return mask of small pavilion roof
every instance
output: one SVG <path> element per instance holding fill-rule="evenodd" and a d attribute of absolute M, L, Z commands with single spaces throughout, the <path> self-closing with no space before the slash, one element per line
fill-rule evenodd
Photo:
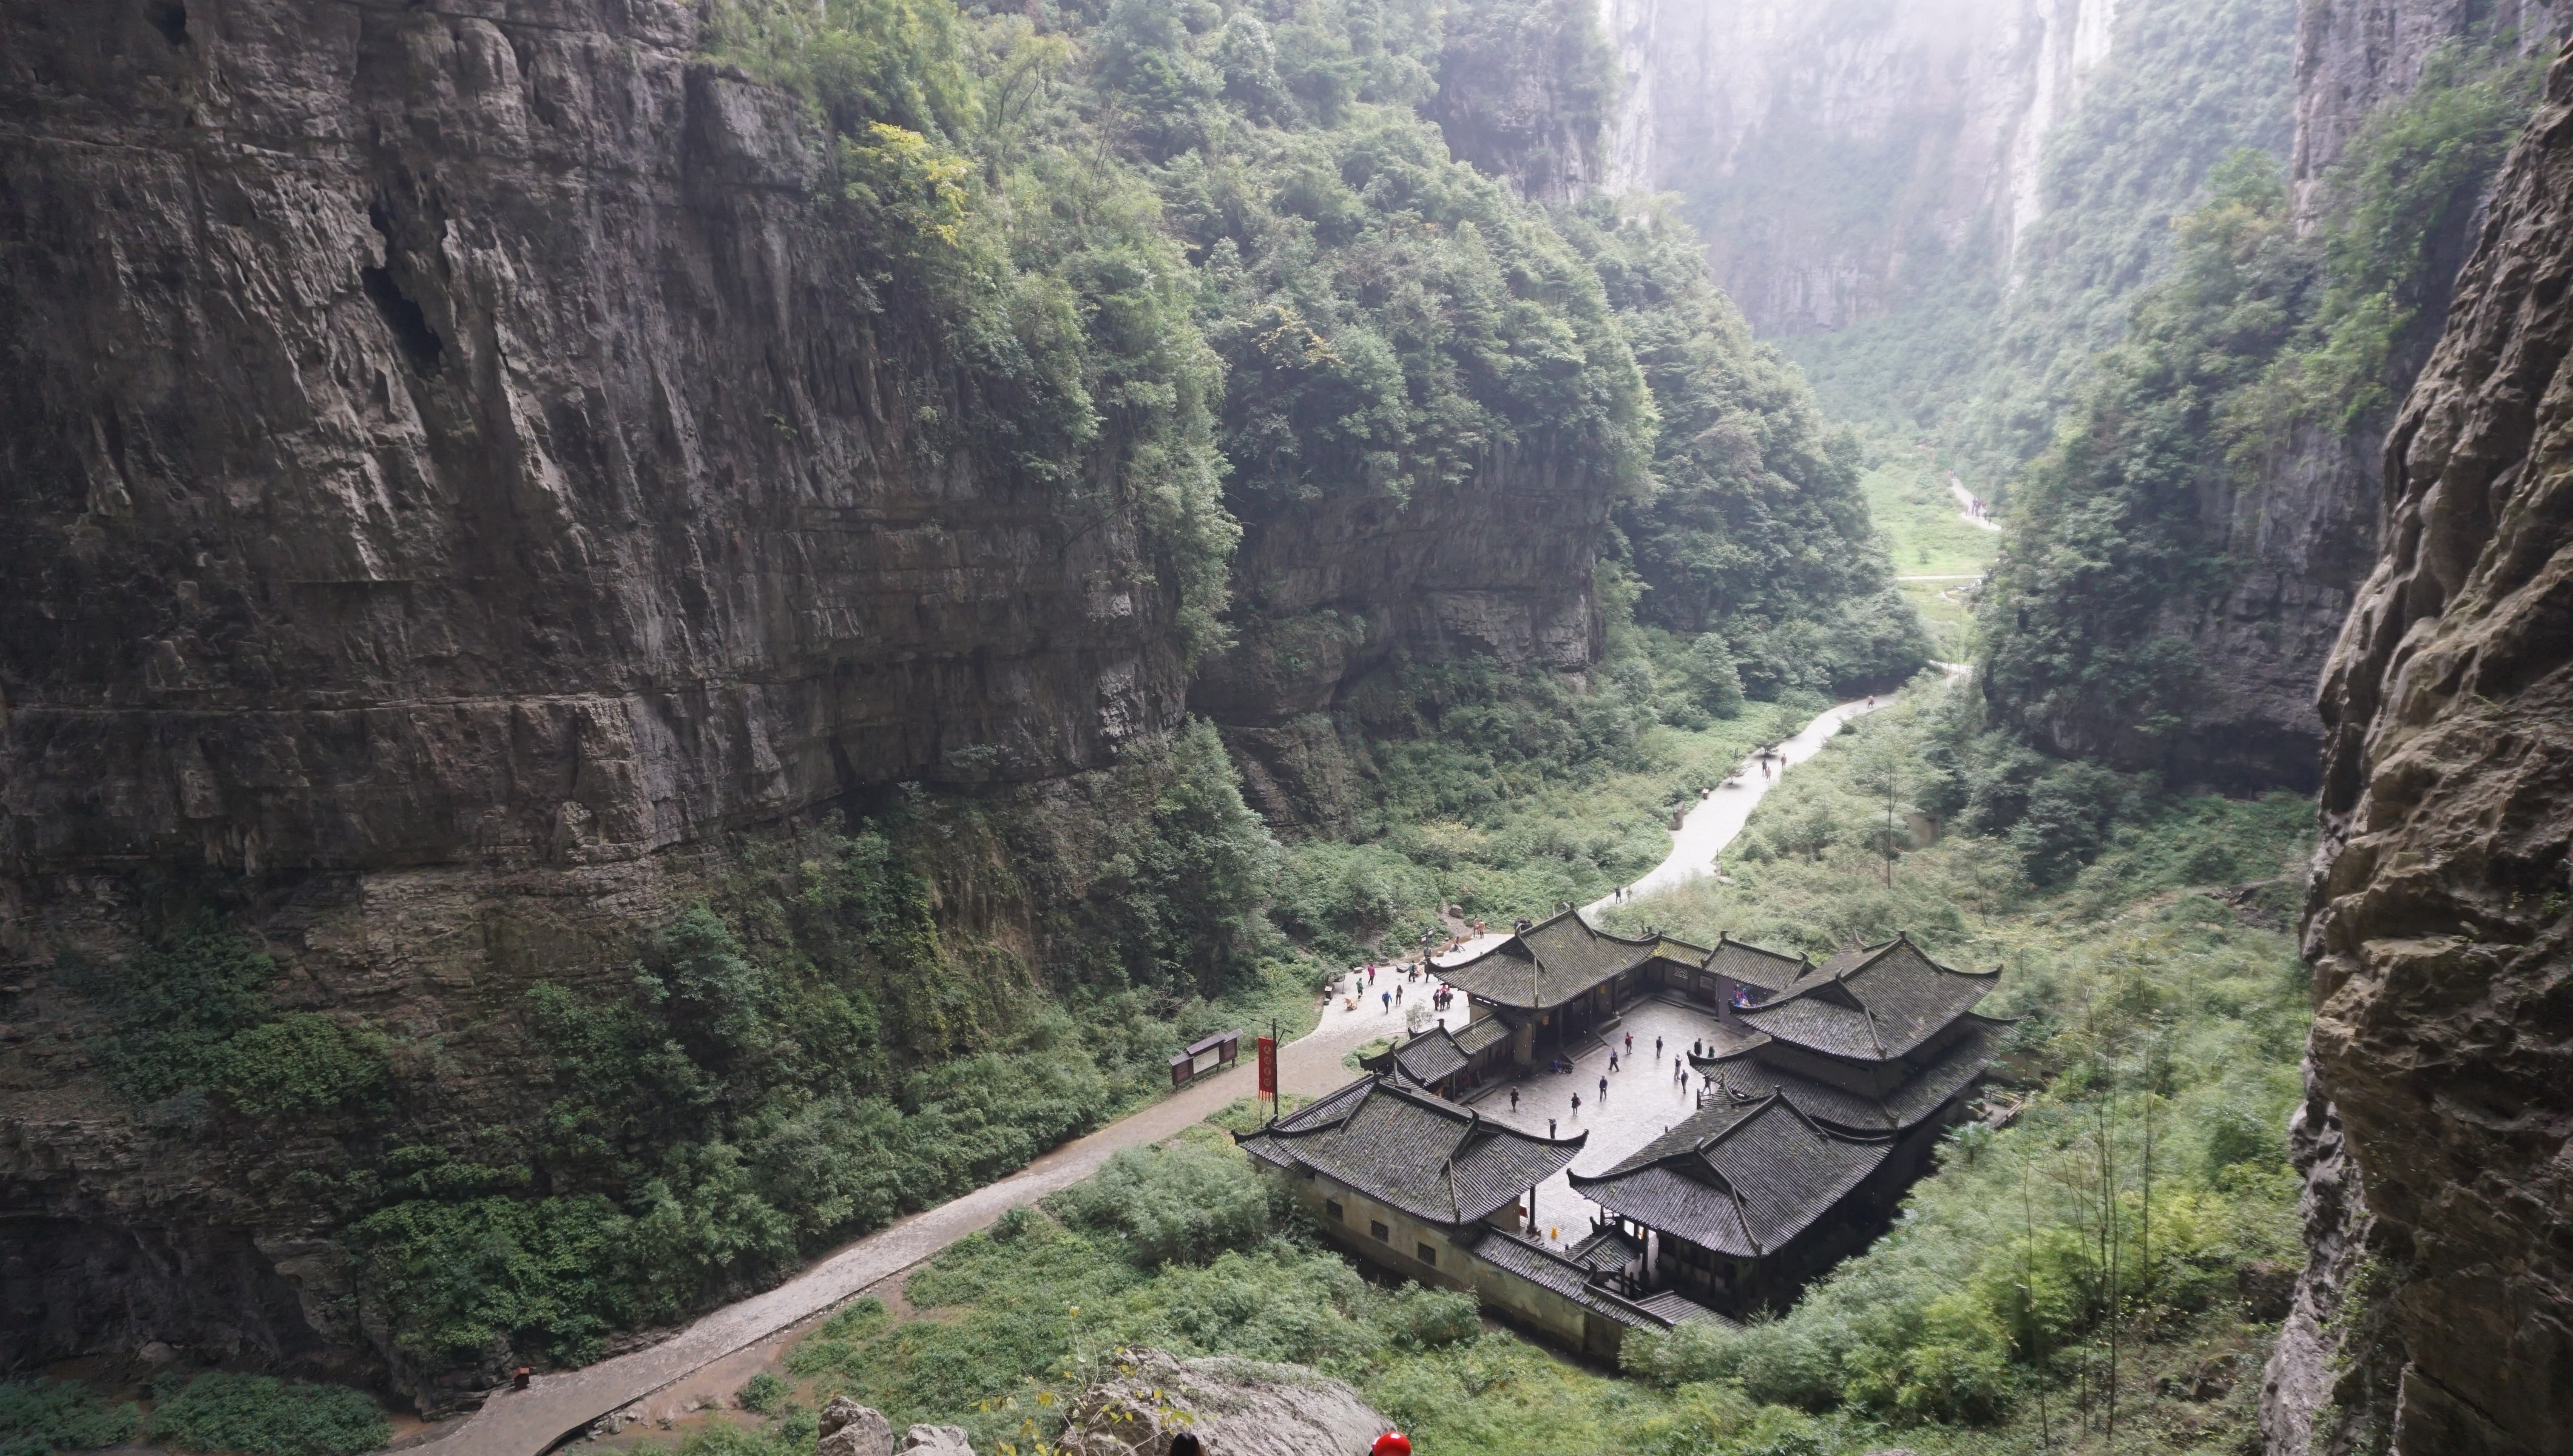
<path fill-rule="evenodd" d="M 1432 1086 L 1466 1067 L 1471 1056 L 1509 1038 L 1510 1028 L 1493 1017 L 1472 1022 L 1460 1032 L 1450 1034 L 1443 1025 L 1435 1025 L 1395 1047 L 1362 1061 L 1361 1067 L 1376 1073 L 1396 1071 L 1417 1085 Z"/>
<path fill-rule="evenodd" d="M 1906 1131 L 1932 1115 L 1998 1058 L 2002 1037 L 2010 1023 L 1969 1012 L 1962 1033 L 1925 1062 L 1907 1082 L 1884 1097 L 1873 1097 L 1788 1072 L 1765 1061 L 1758 1054 L 1773 1041 L 1762 1033 L 1718 1056 L 1691 1056 L 1692 1067 L 1723 1090 L 1757 1097 L 1782 1092 L 1807 1115 L 1834 1127 L 1861 1132 Z"/>
<path fill-rule="evenodd" d="M 1374 1074 L 1238 1139 L 1248 1153 L 1276 1167 L 1306 1167 L 1412 1215 L 1440 1224 L 1463 1225 L 1485 1218 L 1569 1164 L 1586 1141 L 1587 1132 L 1560 1139 L 1542 1138 L 1486 1119 L 1392 1076 Z"/>
<path fill-rule="evenodd" d="M 1486 1227 L 1471 1248 L 1472 1254 L 1531 1283 L 1633 1327 L 1665 1330 L 1698 1319 L 1714 1320 L 1728 1328 L 1740 1328 L 1733 1321 L 1676 1296 L 1628 1300 L 1594 1283 L 1602 1269 L 1572 1253 L 1559 1252 L 1507 1230 Z M 1582 1245 L 1589 1248 L 1595 1237 Z"/>
<path fill-rule="evenodd" d="M 1455 1046 L 1462 1056 L 1470 1057 L 1510 1038 L 1511 1030 L 1509 1026 L 1495 1018 L 1484 1017 L 1470 1022 L 1463 1030 L 1452 1035 Z"/>
<path fill-rule="evenodd" d="M 1847 1061 L 1884 1062 L 1907 1056 L 1969 1011 L 1998 984 L 1999 971 L 1976 976 L 1939 966 L 1902 935 L 1890 942 L 1845 953 L 1803 973 L 1771 1000 L 1736 1014 L 1743 1023 L 1781 1042 Z"/>
<path fill-rule="evenodd" d="M 1893 1154 L 1894 1139 L 1854 1135 L 1829 1128 L 1802 1113 L 1787 1097 L 1774 1093 L 1757 1099 L 1720 1098 L 1598 1176 L 1570 1175 L 1574 1190 L 1618 1214 L 1705 1248 L 1742 1258 L 1771 1253 L 1804 1232 Z"/>
<path fill-rule="evenodd" d="M 1738 983 L 1757 987 L 1774 994 L 1784 990 L 1811 967 L 1803 957 L 1793 957 L 1734 940 L 1726 933 L 1719 936 L 1718 945 L 1702 964 L 1702 968 L 1728 977 Z"/>
<path fill-rule="evenodd" d="M 1632 940 L 1592 928 L 1576 911 L 1566 911 L 1510 938 L 1470 961 L 1438 970 L 1440 978 L 1480 1001 L 1517 1010 L 1534 1011 L 1559 1007 L 1613 978 L 1637 968 L 1669 946 L 1685 950 L 1693 963 L 1704 956 L 1704 950 L 1655 935 Z"/>
<path fill-rule="evenodd" d="M 1385 1051 L 1360 1063 L 1369 1072 L 1384 1072 L 1397 1069 L 1412 1082 L 1425 1086 L 1432 1086 L 1466 1066 L 1466 1056 L 1443 1026 L 1434 1026 Z"/>

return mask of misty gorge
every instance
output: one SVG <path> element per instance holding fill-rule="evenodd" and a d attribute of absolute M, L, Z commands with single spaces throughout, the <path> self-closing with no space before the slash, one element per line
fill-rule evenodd
<path fill-rule="evenodd" d="M 659 1456 L 2568 1456 L 2573 1422 L 2573 6 L 2523 0 L 0 0 L 0 1455 L 522 1456 L 589 1447 Z"/>

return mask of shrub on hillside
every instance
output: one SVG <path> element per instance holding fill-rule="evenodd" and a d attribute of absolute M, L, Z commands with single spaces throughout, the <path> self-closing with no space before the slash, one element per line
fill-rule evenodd
<path fill-rule="evenodd" d="M 392 1430 L 374 1401 L 355 1389 L 239 1373 L 213 1372 L 200 1375 L 158 1403 L 151 1420 L 154 1437 L 185 1450 L 248 1456 L 361 1456 L 387 1445 Z"/>
<path fill-rule="evenodd" d="M 1241 1153 L 1185 1139 L 1167 1145 L 1126 1148 L 1113 1155 L 1093 1177 L 1054 1195 L 1048 1205 L 1074 1226 L 1121 1236 L 1131 1257 L 1146 1268 L 1175 1262 L 1204 1263 L 1227 1249 L 1247 1248 L 1268 1236 L 1272 1190 Z"/>

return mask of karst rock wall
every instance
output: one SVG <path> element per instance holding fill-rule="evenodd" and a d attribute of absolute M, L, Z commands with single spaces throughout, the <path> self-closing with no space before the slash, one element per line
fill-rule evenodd
<path fill-rule="evenodd" d="M 901 785 L 937 785 L 980 806 L 936 867 L 940 922 L 1008 951 L 1043 984 L 1039 909 L 1072 901 L 1103 821 L 1150 814 L 1151 786 L 1127 772 L 1188 710 L 1172 573 L 1156 571 L 1130 483 L 1096 460 L 1074 487 L 990 459 L 940 426 L 962 386 L 896 347 L 832 208 L 827 145 L 801 103 L 700 57 L 693 0 L 102 0 L 0 8 L 0 1211 L 13 1239 L 0 1279 L 0 1366 L 164 1340 L 382 1381 L 399 1358 L 357 1320 L 332 1226 L 288 1176 L 336 1143 L 185 1136 L 116 1098 L 93 1064 L 94 1011 L 62 984 L 60 952 L 112 965 L 142 942 L 154 889 L 216 887 L 233 922 L 280 964 L 279 1003 L 399 1030 L 434 1102 L 426 1136 L 526 1114 L 534 1078 L 516 1027 L 536 980 L 610 993 L 629 984 L 637 941 L 726 874 L 732 836 L 784 833 Z M 1589 566 L 1608 487 L 1535 445 L 1400 517 L 1286 508 L 1251 522 L 1237 614 L 1246 646 L 1206 691 L 1256 738 L 1294 719 L 1319 669 L 1273 644 L 1345 615 L 1363 626 L 1348 670 L 1453 646 L 1577 672 L 1595 649 Z"/>
<path fill-rule="evenodd" d="M 723 831 L 781 824 L 870 786 L 922 779 L 1040 800 L 1179 721 L 1186 683 L 1169 592 L 1148 584 L 1133 510 L 1066 512 L 1053 485 L 945 448 L 923 426 L 947 385 L 888 362 L 857 268 L 820 198 L 826 151 L 799 103 L 699 60 L 688 0 L 474 0 L 433 8 L 337 0 L 104 0 L 0 9 L 0 1213 L 13 1232 L 0 1286 L 0 1359 L 10 1366 L 157 1339 L 382 1377 L 351 1318 L 328 1225 L 286 1174 L 333 1144 L 177 1135 L 106 1092 L 55 957 L 70 950 L 110 965 L 137 944 L 152 886 L 213 886 L 283 973 L 281 1002 L 389 1027 L 434 1048 L 435 1116 L 456 1133 L 523 1112 L 533 1068 L 512 1033 L 531 981 L 620 985 L 638 938 L 703 892 Z"/>
<path fill-rule="evenodd" d="M 2268 1373 L 2262 1420 L 2273 1453 L 2390 1448 L 2410 1456 L 2573 1452 L 2573 48 L 2553 65 L 2545 100 L 2500 179 L 2441 337 L 2386 441 L 2383 548 L 2334 649 L 2322 684 L 2324 829 L 2304 933 L 2317 994 L 2308 1100 L 2297 1129 L 2312 1257 Z"/>
<path fill-rule="evenodd" d="M 2225 590 L 2205 598 L 2176 601 L 2163 613 L 2156 634 L 2187 640 L 2204 668 L 2199 693 L 2184 711 L 2188 741 L 2168 770 L 2241 792 L 2274 786 L 2311 790 L 2324 732 L 2313 705 L 2313 685 L 2376 554 L 2383 436 L 2375 427 L 2308 422 L 2246 482 L 2214 477 L 2196 506 L 2207 544 L 2240 564 Z M 2459 0 L 2326 0 L 2298 12 L 2296 126 L 2289 180 L 2301 227 L 2315 228 L 2336 201 L 2329 172 L 2374 111 L 2412 90 L 2433 50 L 2445 44 L 2504 45 L 2538 55 L 2563 34 L 2566 7 L 2534 0 L 2472 5 Z M 2419 326 L 2398 343 L 2397 370 L 2418 370 L 2446 314 L 2449 286 L 2474 240 L 2478 215 L 2469 196 L 2428 242 Z"/>
<path fill-rule="evenodd" d="M 2044 139 L 2075 100 L 2083 73 L 2109 56 L 2115 0 L 1898 0 L 1878 6 L 1816 5 L 1797 0 L 1601 0 L 1603 23 L 1618 54 L 1621 86 L 1611 126 L 1609 190 L 1685 191 L 1709 213 L 1709 259 L 1717 280 L 1765 337 L 1835 329 L 1882 314 L 1899 303 L 1894 284 L 1924 246 L 1981 253 L 2006 271 L 2016 236 L 2038 218 Z"/>

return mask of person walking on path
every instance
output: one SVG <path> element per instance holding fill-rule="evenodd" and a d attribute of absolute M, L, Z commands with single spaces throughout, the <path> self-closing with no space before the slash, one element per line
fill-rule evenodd
<path fill-rule="evenodd" d="M 1520 1096 L 1518 1087 L 1512 1086 L 1509 1092 L 1511 1110 L 1514 1112 L 1518 1109 Z"/>
<path fill-rule="evenodd" d="M 1556 1138 L 1557 1134 L 1557 1119 L 1553 1118 L 1548 1118 L 1548 1136 L 1550 1140 Z"/>
<path fill-rule="evenodd" d="M 1576 1092 L 1570 1097 L 1571 1114 L 1577 1117 L 1581 1104 L 1581 1099 Z"/>
<path fill-rule="evenodd" d="M 1624 1033 L 1624 1048 L 1627 1053 L 1631 1054 L 1634 1040 L 1631 1032 Z"/>
<path fill-rule="evenodd" d="M 1657 1036 L 1654 1043 L 1654 1055 L 1656 1059 L 1662 1054 L 1664 1046 L 1664 1039 Z"/>
<path fill-rule="evenodd" d="M 1598 1080 L 1598 1087 L 1600 1097 L 1603 1103 L 1608 1090 L 1608 1080 L 1603 1076 Z"/>
<path fill-rule="evenodd" d="M 1380 993 L 1380 996 L 1384 1014 L 1388 1014 L 1392 1003 L 1392 992 Z"/>
<path fill-rule="evenodd" d="M 1609 1064 L 1609 1071 L 1614 1072 L 1618 1070 L 1618 1053 L 1612 1049 Z"/>

